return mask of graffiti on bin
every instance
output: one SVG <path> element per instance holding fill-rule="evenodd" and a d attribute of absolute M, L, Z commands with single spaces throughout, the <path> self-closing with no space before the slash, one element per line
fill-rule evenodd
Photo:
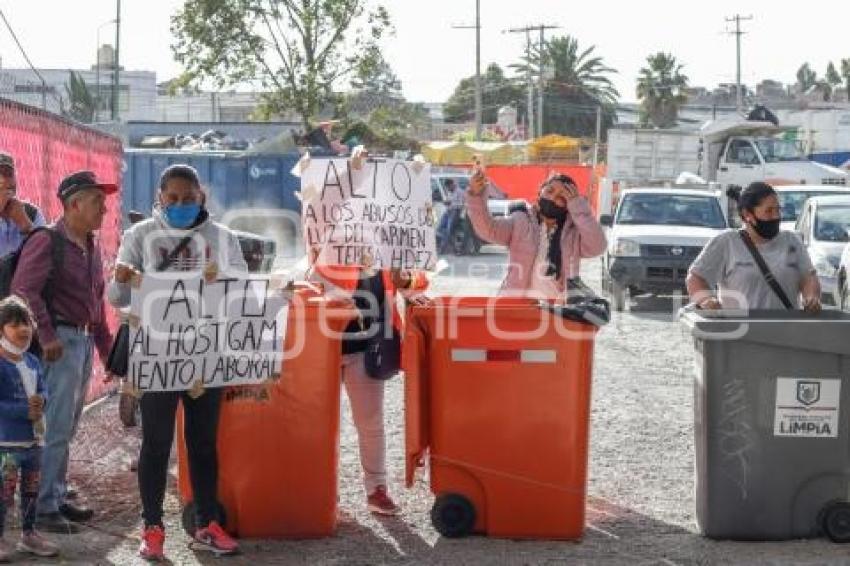
<path fill-rule="evenodd" d="M 747 401 L 746 383 L 742 378 L 734 379 L 723 385 L 723 397 L 721 403 L 721 418 L 719 424 L 719 449 L 723 464 L 722 471 L 735 485 L 740 492 L 741 499 L 745 500 L 748 496 L 748 479 L 750 471 L 749 453 L 753 447 L 752 428 L 748 421 L 749 407 Z"/>
<path fill-rule="evenodd" d="M 307 251 L 318 265 L 362 265 L 383 268 L 433 270 L 437 260 L 434 219 L 431 201 L 430 168 L 427 164 L 394 160 L 369 159 L 358 166 L 344 159 L 311 160 L 301 175 L 302 218 Z"/>
<path fill-rule="evenodd" d="M 273 290 L 269 279 L 259 277 L 220 279 L 208 282 L 199 275 L 156 274 L 142 277 L 133 290 L 131 308 L 129 375 L 133 386 L 142 391 L 168 391 L 262 383 L 279 375 L 288 307 L 282 296 Z"/>

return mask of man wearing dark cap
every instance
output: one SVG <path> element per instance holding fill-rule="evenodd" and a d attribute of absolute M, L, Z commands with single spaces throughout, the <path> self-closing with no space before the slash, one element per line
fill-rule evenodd
<path fill-rule="evenodd" d="M 6 153 L 0 151 L 0 258 L 18 250 L 29 232 L 34 228 L 45 224 L 45 220 L 38 208 L 17 198 L 17 184 L 15 164 L 13 157 Z"/>
<path fill-rule="evenodd" d="M 107 359 L 112 340 L 106 321 L 103 296 L 105 287 L 101 255 L 93 233 L 101 227 L 106 210 L 105 198 L 117 191 L 117 184 L 101 183 L 91 171 L 80 171 L 65 178 L 59 186 L 58 196 L 63 206 L 63 216 L 52 229 L 56 233 L 38 232 L 32 236 L 22 250 L 10 290 L 26 300 L 36 316 L 39 338 L 43 351 L 50 400 L 46 409 L 46 432 L 42 466 L 42 477 L 38 505 L 38 524 L 40 529 L 52 532 L 69 533 L 79 530 L 74 523 L 89 520 L 94 512 L 66 501 L 69 446 L 76 432 L 92 370 L 93 346 L 97 348 L 102 361 Z M 52 273 L 52 245 L 61 245 L 62 262 L 56 273 Z M 45 286 L 49 286 L 49 302 L 44 299 Z"/>

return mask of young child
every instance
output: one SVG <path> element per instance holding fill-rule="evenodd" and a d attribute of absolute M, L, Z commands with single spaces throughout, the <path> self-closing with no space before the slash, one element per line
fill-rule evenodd
<path fill-rule="evenodd" d="M 16 550 L 42 557 L 50 557 L 58 555 L 58 547 L 34 530 L 41 463 L 45 394 L 44 375 L 40 360 L 28 352 L 34 329 L 32 313 L 21 299 L 11 296 L 0 301 L 0 478 L 2 482 L 2 495 L 0 499 L 0 563 L 10 560 L 14 549 L 3 538 L 7 504 L 13 504 L 15 490 L 20 476 L 21 537 Z"/>

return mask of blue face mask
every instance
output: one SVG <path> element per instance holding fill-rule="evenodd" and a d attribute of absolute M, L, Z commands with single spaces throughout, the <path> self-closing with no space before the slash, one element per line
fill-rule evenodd
<path fill-rule="evenodd" d="M 189 204 L 172 204 L 164 207 L 163 212 L 165 219 L 172 228 L 183 229 L 190 227 L 194 223 L 201 211 L 201 205 L 197 203 L 191 203 Z"/>

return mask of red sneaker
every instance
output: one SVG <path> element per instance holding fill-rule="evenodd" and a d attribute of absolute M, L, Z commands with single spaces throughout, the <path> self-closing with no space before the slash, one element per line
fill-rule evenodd
<path fill-rule="evenodd" d="M 193 542 L 191 546 L 193 550 L 206 550 L 215 553 L 217 556 L 235 554 L 239 550 L 239 546 L 236 540 L 229 536 L 219 524 L 218 522 L 213 521 L 205 528 L 198 529 L 195 533 Z"/>
<path fill-rule="evenodd" d="M 391 516 L 397 515 L 400 513 L 400 509 L 388 495 L 386 486 L 380 485 L 374 490 L 372 494 L 368 496 L 367 503 L 368 508 L 371 512 L 382 515 Z"/>
<path fill-rule="evenodd" d="M 142 537 L 142 541 L 139 550 L 139 555 L 144 559 L 151 561 L 161 561 L 165 559 L 163 547 L 164 547 L 165 533 L 162 527 L 158 526 L 152 526 L 144 529 Z"/>

